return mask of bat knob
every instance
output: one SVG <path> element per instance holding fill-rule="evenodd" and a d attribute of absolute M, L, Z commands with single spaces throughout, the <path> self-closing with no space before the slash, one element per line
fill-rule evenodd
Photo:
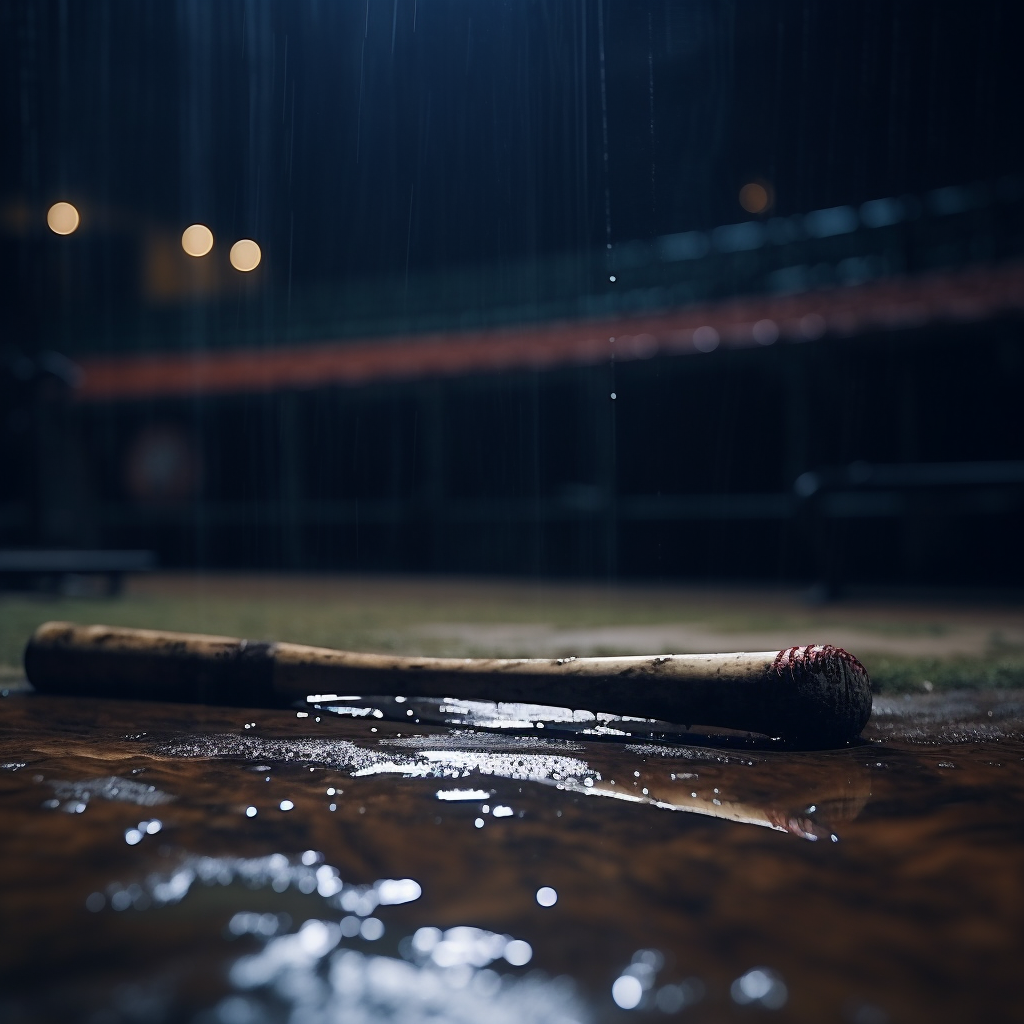
<path fill-rule="evenodd" d="M 767 674 L 765 698 L 766 721 L 775 721 L 777 733 L 794 742 L 822 747 L 840 745 L 858 736 L 870 717 L 872 705 L 870 681 L 867 672 L 858 660 L 844 650 L 829 644 L 789 648 L 779 652 Z"/>

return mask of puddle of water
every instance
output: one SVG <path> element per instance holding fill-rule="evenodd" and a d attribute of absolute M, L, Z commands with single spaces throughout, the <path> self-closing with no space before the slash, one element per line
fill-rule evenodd
<path fill-rule="evenodd" d="M 1024 943 L 1023 707 L 1018 695 L 1003 693 L 879 702 L 866 744 L 837 751 L 791 752 L 735 736 L 724 744 L 645 723 L 551 708 L 348 698 L 359 716 L 328 694 L 301 713 L 133 704 L 14 694 L 0 702 L 0 907 L 0 1015 L 4 1020 L 175 1021 L 234 1024 L 268 1021 L 595 1022 L 650 1015 L 700 1021 L 746 1020 L 880 1022 L 1011 1019 L 1019 1004 L 1018 966 Z"/>

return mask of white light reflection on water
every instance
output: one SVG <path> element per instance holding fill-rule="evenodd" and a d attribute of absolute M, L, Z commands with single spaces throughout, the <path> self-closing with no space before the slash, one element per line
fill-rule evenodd
<path fill-rule="evenodd" d="M 584 726 L 583 732 L 600 731 L 600 727 L 607 723 L 619 721 L 619 716 L 582 710 L 552 706 L 513 702 L 492 702 L 447 698 L 437 706 L 437 714 L 461 716 L 451 724 L 465 724 L 480 728 L 499 729 L 533 729 L 540 725 L 558 724 Z"/>
<path fill-rule="evenodd" d="M 240 883 L 250 889 L 272 889 L 278 893 L 293 889 L 305 894 L 316 892 L 332 906 L 362 918 L 369 917 L 377 907 L 410 903 L 420 898 L 423 890 L 415 879 L 381 879 L 370 885 L 356 885 L 343 882 L 336 867 L 319 862 L 323 857 L 315 851 L 307 851 L 295 861 L 280 853 L 258 858 L 188 857 L 170 875 L 151 874 L 142 884 L 134 883 L 126 887 L 114 882 L 106 889 L 106 897 L 116 909 L 141 908 L 151 905 L 161 906 L 180 902 L 197 882 L 206 886 Z M 103 904 L 94 899 L 88 909 L 100 909 Z"/>
<path fill-rule="evenodd" d="M 569 708 L 513 702 L 478 701 L 454 698 L 403 698 L 379 697 L 325 698 L 321 702 L 313 699 L 323 695 L 312 695 L 306 699 L 318 710 L 325 710 L 339 715 L 383 717 L 388 714 L 395 720 L 404 717 L 421 716 L 414 719 L 453 725 L 464 725 L 496 731 L 531 731 L 553 727 L 563 732 L 585 735 L 630 735 L 627 731 L 614 726 L 633 721 L 644 726 L 643 733 L 653 724 L 665 725 L 646 718 L 633 718 Z M 375 708 L 340 704 L 334 704 L 332 700 L 374 701 L 379 705 Z M 411 700 L 417 710 L 392 708 L 392 704 L 403 704 Z"/>
<path fill-rule="evenodd" d="M 438 790 L 436 793 L 436 799 L 447 801 L 476 801 L 488 799 L 491 794 L 490 791 L 474 789 L 456 789 L 452 790 Z"/>
<path fill-rule="evenodd" d="M 173 801 L 173 797 L 156 789 L 156 787 L 116 776 L 107 776 L 78 781 L 48 780 L 55 794 L 54 799 L 45 801 L 44 806 L 55 809 L 59 807 L 69 813 L 82 813 L 92 799 L 131 803 L 141 806 L 155 806 Z"/>
<path fill-rule="evenodd" d="M 436 750 L 427 749 L 405 757 L 383 757 L 352 772 L 353 776 L 360 777 L 383 774 L 398 774 L 408 777 L 464 778 L 475 772 L 484 775 L 494 775 L 510 779 L 549 782 L 556 776 L 572 782 L 600 779 L 600 774 L 592 770 L 585 761 L 561 755 L 448 749 Z"/>
<path fill-rule="evenodd" d="M 394 774 L 407 778 L 466 779 L 483 782 L 482 776 L 540 783 L 576 794 L 605 797 L 672 811 L 700 814 L 790 833 L 808 839 L 834 835 L 810 821 L 798 821 L 764 806 L 701 796 L 694 790 L 676 793 L 674 786 L 656 788 L 616 785 L 582 759 L 562 752 L 583 750 L 582 746 L 569 740 L 552 741 L 538 738 L 505 737 L 489 739 L 490 749 L 480 750 L 480 740 L 470 734 L 445 735 L 381 738 L 362 745 L 344 739 L 294 737 L 286 740 L 244 735 L 205 735 L 161 745 L 157 749 L 172 756 L 199 757 L 243 757 L 255 760 L 279 760 L 287 763 L 304 762 L 350 773 L 355 778 Z M 746 757 L 687 748 L 683 751 L 676 749 L 675 753 L 691 759 L 751 765 L 755 762 Z M 647 760 L 653 755 L 666 757 L 666 749 L 650 744 L 630 744 L 624 749 Z M 476 799 L 488 799 L 492 793 L 466 786 Z M 459 790 L 436 790 L 439 799 L 452 799 L 439 794 Z M 676 778 L 697 777 L 692 773 L 683 773 Z"/>
<path fill-rule="evenodd" d="M 269 937 L 290 927 L 291 918 L 286 914 L 239 912 L 232 917 L 228 925 L 228 931 L 231 936 L 238 937 L 248 934 Z"/>
<path fill-rule="evenodd" d="M 643 989 L 639 980 L 632 976 L 624 975 L 616 979 L 612 986 L 612 997 L 617 1006 L 623 1009 L 632 1009 L 638 1007 L 643 995 Z"/>
<path fill-rule="evenodd" d="M 733 1000 L 739 1005 L 756 1004 L 768 1009 L 780 1009 L 788 1000 L 788 989 L 781 977 L 776 971 L 766 967 L 758 967 L 750 970 L 733 982 L 730 991 Z"/>
<path fill-rule="evenodd" d="M 470 926 L 457 926 L 443 931 L 434 927 L 426 926 L 418 929 L 408 943 L 408 956 L 419 963 L 430 962 L 437 967 L 446 968 L 469 966 L 477 968 L 487 967 L 499 959 L 503 959 L 513 966 L 523 966 L 531 961 L 533 953 L 532 947 L 524 940 Z"/>
<path fill-rule="evenodd" d="M 549 979 L 536 972 L 523 977 L 498 974 L 489 965 L 504 955 L 510 962 L 522 958 L 517 943 L 528 948 L 528 943 L 469 927 L 447 929 L 422 928 L 406 943 L 408 959 L 366 954 L 340 945 L 346 930 L 335 923 L 313 919 L 305 922 L 296 933 L 269 938 L 263 951 L 240 959 L 231 967 L 230 980 L 241 992 L 218 1003 L 216 1019 L 226 1024 L 263 1021 L 270 1007 L 264 1002 L 265 995 L 286 1006 L 290 1020 L 315 1021 L 344 1020 L 349 1024 L 392 1021 L 407 1024 L 477 1024 L 484 1019 L 493 1024 L 584 1024 L 589 1018 L 568 978 Z"/>
<path fill-rule="evenodd" d="M 280 854 L 259 858 L 190 857 L 171 875 L 91 894 L 85 904 L 94 913 L 108 905 L 116 912 L 174 903 L 185 898 L 194 884 L 221 885 L 240 883 L 249 889 L 268 888 L 312 892 L 313 884 L 329 905 L 351 911 L 339 921 L 308 919 L 293 933 L 289 915 L 239 911 L 226 923 L 226 938 L 252 937 L 265 945 L 256 953 L 240 957 L 230 967 L 229 978 L 236 991 L 202 1019 L 229 1023 L 279 1020 L 282 1003 L 290 1021 L 322 1021 L 474 1024 L 485 1019 L 494 1024 L 584 1024 L 590 1018 L 570 978 L 551 979 L 536 971 L 524 976 L 515 972 L 533 961 L 533 948 L 523 939 L 464 925 L 443 930 L 426 926 L 397 945 L 403 958 L 363 953 L 345 946 L 345 941 L 377 942 L 386 936 L 385 922 L 371 913 L 379 906 L 409 903 L 421 897 L 420 884 L 412 879 L 382 879 L 371 885 L 343 884 L 335 867 L 323 863 L 318 851 L 307 850 L 293 859 Z"/>
<path fill-rule="evenodd" d="M 665 1013 L 675 1013 L 700 1001 L 707 990 L 699 978 L 688 978 L 682 982 L 656 986 L 657 975 L 664 965 L 664 956 L 657 949 L 641 949 L 634 954 L 630 963 L 612 985 L 611 996 L 616 1005 L 623 1009 L 649 1009 L 652 1004 Z"/>
<path fill-rule="evenodd" d="M 549 886 L 539 888 L 536 894 L 536 900 L 539 905 L 546 908 L 554 906 L 557 901 L 558 897 L 557 891 L 553 888 Z"/>

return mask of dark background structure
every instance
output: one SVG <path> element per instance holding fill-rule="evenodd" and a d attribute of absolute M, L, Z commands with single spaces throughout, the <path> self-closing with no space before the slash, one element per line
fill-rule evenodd
<path fill-rule="evenodd" d="M 153 548 L 164 565 L 818 582 L 825 594 L 850 584 L 1019 586 L 1023 569 L 1024 142 L 1015 127 L 1024 93 L 1018 49 L 1024 15 L 1017 3 L 598 0 L 480 4 L 464 0 L 327 3 L 23 3 L 0 1 L 0 340 L 4 354 L 0 546 Z M 76 204 L 82 225 L 67 238 L 46 230 L 46 209 L 58 199 Z M 211 226 L 217 245 L 198 261 L 181 252 L 180 232 L 195 221 Z M 264 259 L 251 275 L 232 270 L 226 252 L 237 237 L 258 240 Z M 762 184 L 769 206 L 749 213 L 737 198 L 747 183 Z"/>

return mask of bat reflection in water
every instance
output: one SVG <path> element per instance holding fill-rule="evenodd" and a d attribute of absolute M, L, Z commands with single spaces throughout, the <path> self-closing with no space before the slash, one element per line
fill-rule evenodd
<path fill-rule="evenodd" d="M 452 729 L 447 735 L 418 735 L 380 740 L 378 746 L 362 750 L 352 773 L 356 777 L 384 774 L 466 780 L 459 784 L 475 790 L 488 777 L 537 782 L 581 795 L 611 798 L 666 810 L 686 812 L 788 832 L 808 840 L 838 840 L 833 827 L 856 818 L 870 799 L 870 775 L 850 751 L 799 753 L 637 742 L 652 731 L 654 723 L 532 705 L 410 700 L 417 719 L 490 730 L 490 734 Z M 358 702 L 351 705 L 318 705 L 318 709 L 347 714 L 370 714 L 386 703 L 379 698 Z M 400 717 L 403 701 L 395 708 L 387 708 L 387 717 Z"/>

